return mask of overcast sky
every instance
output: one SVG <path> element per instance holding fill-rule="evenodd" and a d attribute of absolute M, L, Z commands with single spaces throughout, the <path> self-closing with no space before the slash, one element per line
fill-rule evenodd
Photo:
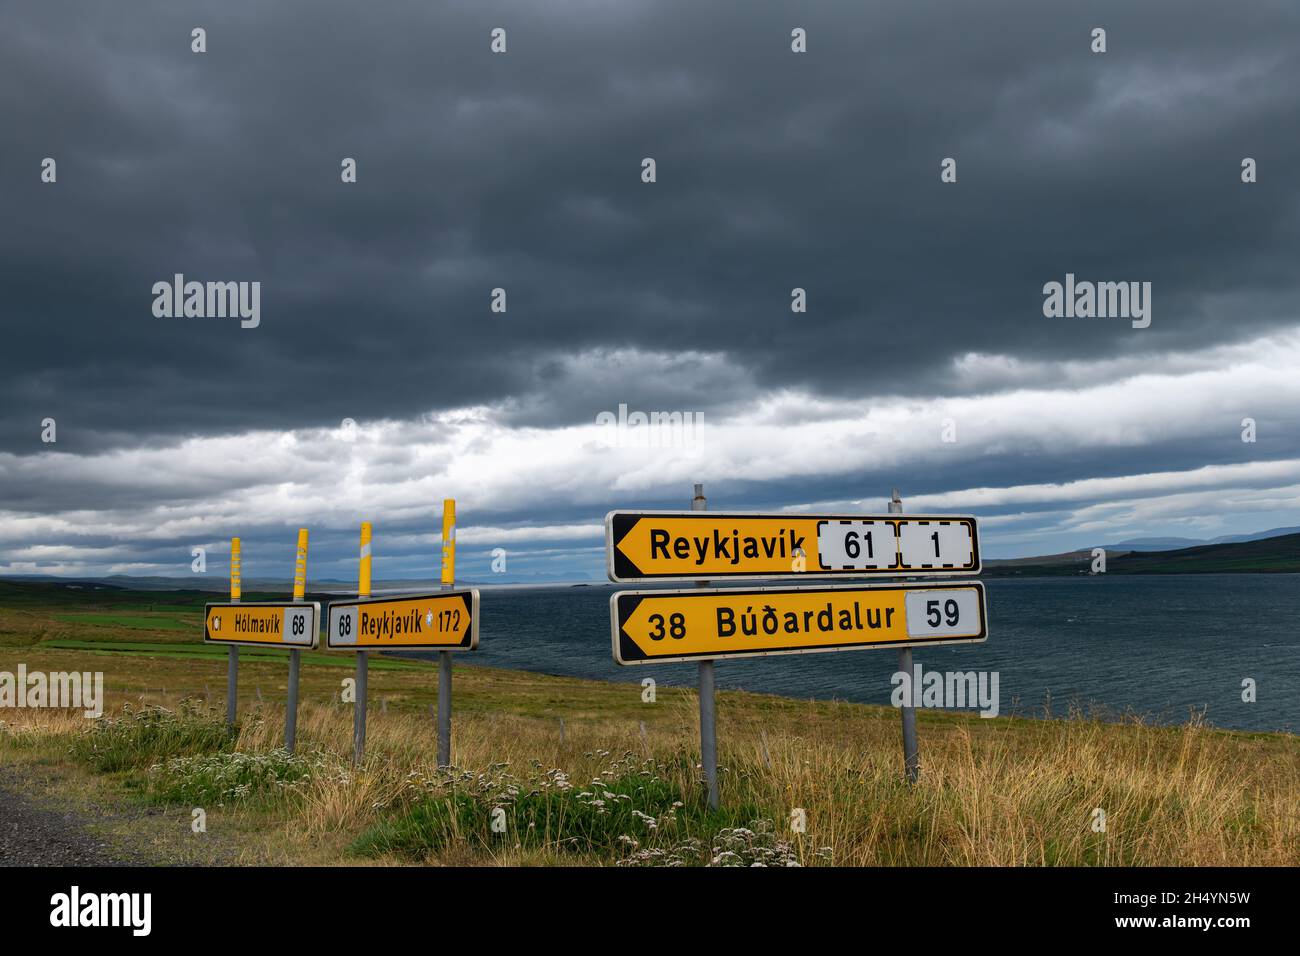
<path fill-rule="evenodd" d="M 910 509 L 979 514 L 989 557 L 1049 553 L 1141 536 L 1207 537 L 1300 523 L 1300 191 L 1300 6 L 1292 2 L 794 2 L 629 0 L 521 2 L 0 2 L 0 269 L 6 346 L 0 350 L 0 573 L 189 575 L 192 546 L 209 548 L 208 574 L 223 575 L 229 537 L 244 537 L 246 574 L 288 577 L 297 527 L 312 530 L 312 578 L 354 577 L 358 522 L 374 521 L 378 577 L 428 576 L 436 569 L 442 498 L 458 499 L 461 575 L 488 581 L 491 549 L 506 548 L 509 579 L 603 578 L 602 515 L 612 507 L 687 508 L 693 482 L 704 481 L 711 509 L 880 509 L 895 485 Z M 1044 317 L 1044 284 L 1078 280 L 1151 282 L 1151 322 Z M 260 326 L 242 329 L 238 319 L 154 316 L 154 283 L 186 280 L 261 282 Z M 596 423 L 623 404 L 630 410 L 704 416 L 663 448 Z M 1258 183 L 1241 182 L 1244 157 L 1258 162 Z M 191 52 L 193 28 L 207 30 L 207 53 Z M 357 182 L 341 182 L 343 158 L 357 160 Z M 794 28 L 807 30 L 807 53 L 791 52 Z M 942 183 L 940 162 L 955 158 L 957 182 Z M 494 27 L 506 30 L 506 53 L 489 49 Z M 806 289 L 807 312 L 792 312 L 792 289 Z M 1106 29 L 1106 53 L 1092 53 L 1094 27 Z M 492 312 L 492 289 L 505 288 L 507 311 Z M 56 160 L 57 182 L 42 182 L 44 158 Z M 657 182 L 642 182 L 644 158 L 655 159 Z M 1245 417 L 1256 420 L 1257 441 L 1242 442 Z"/>

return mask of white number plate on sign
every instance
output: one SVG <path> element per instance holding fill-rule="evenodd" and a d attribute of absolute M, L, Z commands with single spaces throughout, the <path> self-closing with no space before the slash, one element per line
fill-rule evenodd
<path fill-rule="evenodd" d="M 311 633 L 312 608 L 307 607 L 301 608 L 286 608 L 284 612 L 283 631 L 284 638 L 282 643 L 291 644 L 304 644 L 310 646 L 314 643 L 316 636 Z"/>
<path fill-rule="evenodd" d="M 983 627 L 979 592 L 973 588 L 953 588 L 910 591 L 905 596 L 905 610 L 908 636 L 917 638 L 934 637 L 959 637 L 980 635 Z"/>
<path fill-rule="evenodd" d="M 972 540 L 969 526 L 961 522 L 938 520 L 927 520 L 904 521 L 899 524 L 899 544 L 903 566 L 926 569 L 961 568 L 969 565 L 972 558 Z"/>
<path fill-rule="evenodd" d="M 968 569 L 973 563 L 973 542 L 969 523 L 961 521 L 899 519 L 897 534 L 893 523 L 884 521 L 841 520 L 822 521 L 818 528 L 818 550 L 822 567 L 836 570 L 906 568 L 914 570 Z"/>
<path fill-rule="evenodd" d="M 818 529 L 818 549 L 822 567 L 839 569 L 886 568 L 895 566 L 898 553 L 897 539 L 893 526 L 887 522 L 839 520 L 823 522 Z"/>
<path fill-rule="evenodd" d="M 358 610 L 356 605 L 342 608 L 330 607 L 328 623 L 329 630 L 328 639 L 330 646 L 352 646 L 357 644 L 358 629 L 357 614 Z"/>

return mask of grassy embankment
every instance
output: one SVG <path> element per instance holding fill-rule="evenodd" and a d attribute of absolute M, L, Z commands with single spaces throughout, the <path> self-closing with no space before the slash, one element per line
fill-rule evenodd
<path fill-rule="evenodd" d="M 919 715 L 924 777 L 916 788 L 902 783 L 898 715 L 892 709 L 725 692 L 718 695 L 723 810 L 709 813 L 700 798 L 695 697 L 690 690 L 660 688 L 657 703 L 643 703 L 638 684 L 610 684 L 467 666 L 456 667 L 453 772 L 436 769 L 430 706 L 435 700 L 436 673 L 428 664 L 389 660 L 372 662 L 368 755 L 362 768 L 350 766 L 352 710 L 338 700 L 351 656 L 304 654 L 298 755 L 281 752 L 286 671 L 283 653 L 242 654 L 238 733 L 224 732 L 225 650 L 201 646 L 201 595 L 83 592 L 0 583 L 0 670 L 103 670 L 108 692 L 106 718 L 96 722 L 62 711 L 0 710 L 0 764 L 9 783 L 61 808 L 81 810 L 97 835 L 134 856 L 157 862 L 551 864 L 800 862 L 804 864 L 1293 865 L 1300 861 L 1300 746 L 1295 736 L 1104 723 L 1077 715 L 1068 720 L 993 719 L 927 712 Z M 206 811 L 207 833 L 191 832 L 192 809 Z M 1094 807 L 1106 810 L 1106 832 L 1093 832 Z M 806 816 L 805 833 L 791 831 L 796 808 Z"/>

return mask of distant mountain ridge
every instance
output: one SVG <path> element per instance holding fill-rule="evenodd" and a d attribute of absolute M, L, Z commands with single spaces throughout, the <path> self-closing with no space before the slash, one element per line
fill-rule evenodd
<path fill-rule="evenodd" d="M 1106 574 L 1172 573 L 1300 573 L 1300 532 L 1224 543 L 1212 543 L 1161 551 L 1124 550 L 1106 548 Z M 1006 560 L 985 560 L 985 573 L 991 576 L 1081 574 L 1090 573 L 1093 561 L 1092 549 L 1054 555 Z"/>
<path fill-rule="evenodd" d="M 1247 534 L 1226 535 L 1210 539 L 1197 539 L 1177 537 L 1154 537 L 1130 539 L 1110 545 L 1103 545 L 1107 550 L 1136 551 L 1157 551 L 1172 550 L 1216 544 L 1240 543 L 1300 533 L 1300 526 L 1273 529 Z"/>

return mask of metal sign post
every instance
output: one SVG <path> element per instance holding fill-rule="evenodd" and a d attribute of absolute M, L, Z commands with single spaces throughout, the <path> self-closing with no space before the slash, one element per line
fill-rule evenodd
<path fill-rule="evenodd" d="M 290 754 L 295 751 L 300 668 L 300 650 L 295 648 L 290 650 L 286 711 L 285 736 L 285 748 Z M 308 546 L 308 529 L 299 529 L 296 553 L 293 598 L 295 603 L 305 602 L 307 556 Z"/>
<path fill-rule="evenodd" d="M 228 648 L 227 701 L 226 725 L 228 729 L 233 731 L 236 723 L 239 649 L 237 645 L 231 644 Z M 231 539 L 230 582 L 230 599 L 232 604 L 238 604 L 241 599 L 241 541 L 237 536 Z"/>
<path fill-rule="evenodd" d="M 366 651 L 360 649 L 357 653 L 355 669 L 354 708 L 354 766 L 359 766 L 364 756 L 368 699 L 368 657 Z M 366 599 L 370 597 L 371 589 L 371 538 L 372 528 L 370 522 L 363 522 L 360 531 L 360 546 L 358 599 Z"/>
<path fill-rule="evenodd" d="M 237 696 L 237 650 L 240 645 L 280 647 L 289 649 L 289 672 L 285 747 L 292 752 L 296 734 L 296 718 L 301 650 L 315 648 L 319 639 L 320 604 L 305 601 L 307 530 L 301 529 L 299 538 L 293 602 L 242 602 L 238 582 L 238 560 L 232 560 L 232 600 L 224 603 L 209 602 L 205 607 L 204 642 L 229 645 L 227 721 L 233 727 Z M 235 538 L 233 554 L 238 555 L 238 546 Z M 257 698 L 261 700 L 261 690 L 257 687 Z"/>
<path fill-rule="evenodd" d="M 479 632 L 479 590 L 472 588 L 454 588 L 444 567 L 444 587 L 431 593 L 408 593 L 371 598 L 371 526 L 363 524 L 358 598 L 331 602 L 328 608 L 325 649 L 357 653 L 357 681 L 354 717 L 354 763 L 359 764 L 365 753 L 368 653 L 375 650 L 428 651 L 439 651 L 439 698 L 437 710 L 439 766 L 450 765 L 451 652 L 476 649 Z M 454 510 L 450 522 L 454 529 Z"/>
<path fill-rule="evenodd" d="M 437 762 L 439 767 L 451 766 L 451 719 L 452 697 L 452 668 L 450 651 L 440 651 L 439 658 L 438 726 L 438 745 Z M 441 583 L 444 590 L 453 590 L 455 581 L 455 545 L 456 535 L 455 512 L 455 499 L 444 499 L 442 534 L 442 554 Z M 475 632 L 477 633 L 477 608 L 475 608 Z"/>
<path fill-rule="evenodd" d="M 716 711 L 714 661 L 706 658 L 698 663 L 698 691 L 700 718 L 701 758 L 706 780 L 709 808 L 716 810 L 719 805 L 717 769 Z M 706 502 L 702 483 L 696 483 L 694 489 L 691 511 L 706 511 Z M 699 581 L 697 586 L 708 587 L 708 581 Z"/>
<path fill-rule="evenodd" d="M 915 708 L 906 702 L 901 709 L 902 733 L 906 776 L 910 783 L 915 783 L 919 776 L 919 749 Z M 898 665 L 899 671 L 908 675 L 910 680 L 913 673 L 913 661 L 912 648 L 901 648 L 898 653 Z M 901 514 L 903 510 L 902 502 L 897 489 L 893 489 L 889 509 L 890 514 Z"/>

